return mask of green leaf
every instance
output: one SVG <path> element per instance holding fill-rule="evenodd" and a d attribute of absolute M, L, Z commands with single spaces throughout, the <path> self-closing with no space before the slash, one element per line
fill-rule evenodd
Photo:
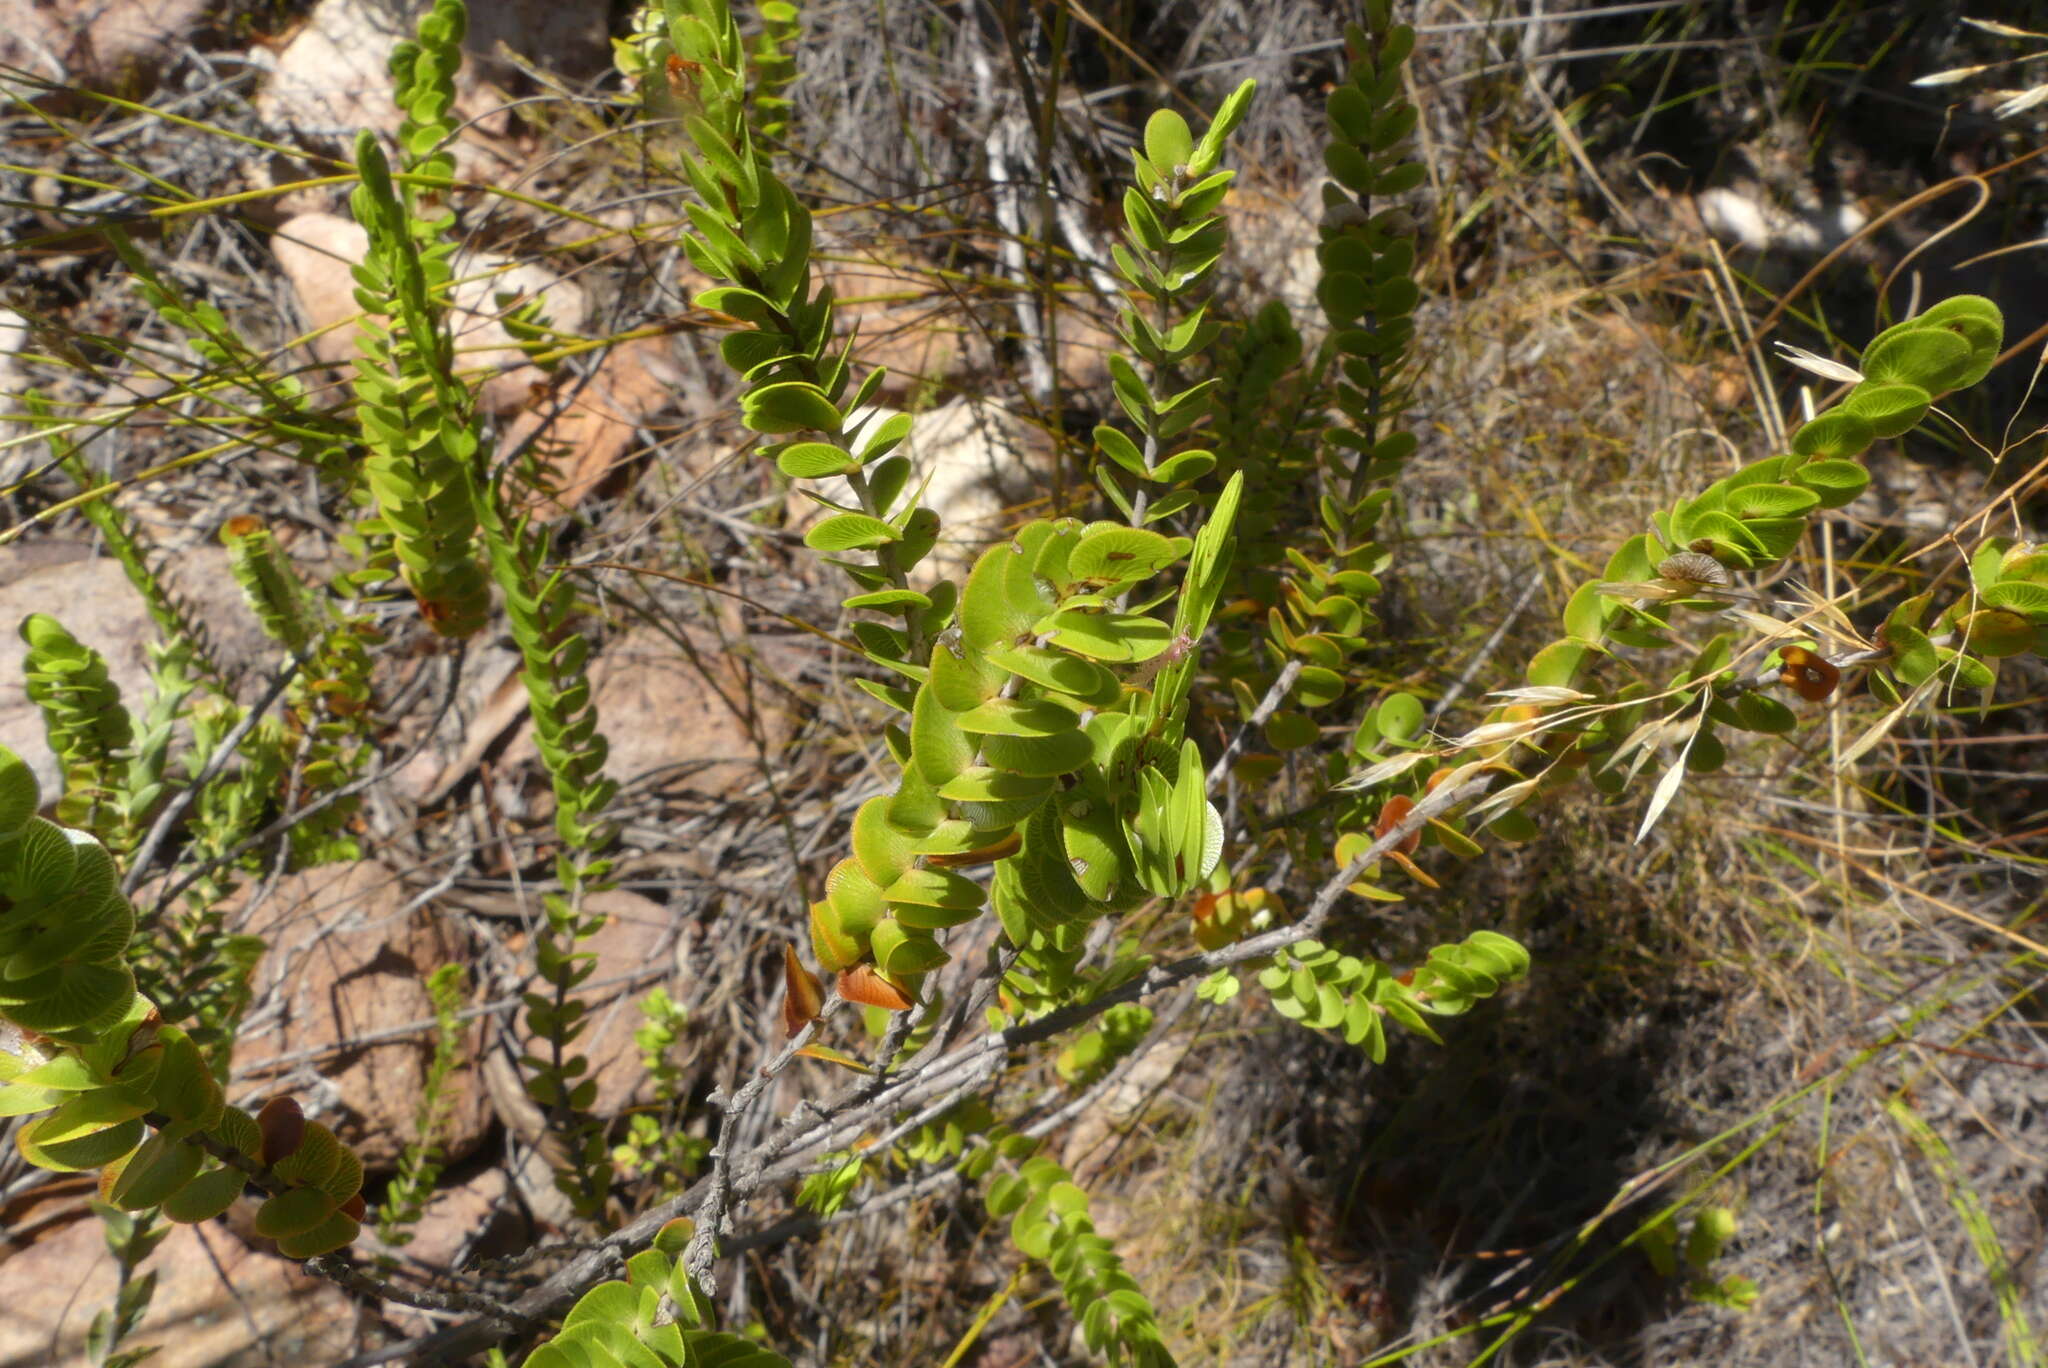
<path fill-rule="evenodd" d="M 1163 109 L 1154 112 L 1148 121 L 1144 133 L 1145 156 L 1159 172 L 1167 174 L 1177 167 L 1185 167 L 1193 156 L 1194 140 L 1185 120 L 1175 112 Z"/>
<path fill-rule="evenodd" d="M 1030 777 L 998 770 L 988 766 L 973 766 L 961 771 L 939 787 L 939 796 L 950 801 L 980 803 L 1004 803 L 1044 798 L 1055 788 L 1051 777 Z"/>
<path fill-rule="evenodd" d="M 1764 517 L 1750 516 L 1742 519 L 1741 528 L 1746 537 L 1761 550 L 1766 560 L 1774 562 L 1791 554 L 1809 527 L 1805 517 Z"/>
<path fill-rule="evenodd" d="M 994 698 L 969 711 L 961 713 L 956 720 L 962 730 L 971 734 L 1025 737 L 1044 737 L 1074 730 L 1079 726 L 1078 715 L 1070 709 L 1049 701 Z"/>
<path fill-rule="evenodd" d="M 815 550 L 832 552 L 876 547 L 897 541 L 900 535 L 889 523 L 863 514 L 843 513 L 824 519 L 805 534 L 805 544 Z"/>
<path fill-rule="evenodd" d="M 974 746 L 957 724 L 955 714 L 945 708 L 932 687 L 928 684 L 919 691 L 913 706 L 909 735 L 917 768 L 925 780 L 934 787 L 943 784 L 973 762 Z"/>
<path fill-rule="evenodd" d="M 1009 647 L 1028 632 L 1043 609 L 1034 601 L 1019 605 L 1018 597 L 1035 600 L 1030 571 L 1033 557 L 1015 541 L 992 546 L 977 559 L 960 598 L 958 620 L 967 650 L 981 653 L 996 647 Z"/>
<path fill-rule="evenodd" d="M 1979 295 L 1957 295 L 1931 306 L 1907 326 L 1936 327 L 1955 333 L 1969 344 L 1971 351 L 1970 363 L 1953 379 L 1953 388 L 1967 388 L 1981 381 L 1995 361 L 2003 342 L 2003 319 L 2000 310 L 1991 300 Z"/>
<path fill-rule="evenodd" d="M 1867 379 L 1857 385 L 1842 403 L 1841 410 L 1853 414 L 1869 423 L 1877 437 L 1887 439 L 1896 437 L 1913 428 L 1925 414 L 1931 403 L 1931 396 L 1928 391 L 1916 385 L 1880 382 Z"/>
<path fill-rule="evenodd" d="M 1841 459 L 1824 459 L 1808 462 L 1795 468 L 1788 477 L 1794 482 L 1816 492 L 1821 508 L 1832 509 L 1843 507 L 1852 502 L 1868 487 L 1871 477 L 1869 471 L 1857 461 Z"/>
<path fill-rule="evenodd" d="M 1759 693 L 1741 695 L 1734 706 L 1739 724 L 1746 730 L 1772 735 L 1782 735 L 1792 733 L 1797 728 L 1797 715 L 1782 702 Z"/>
<path fill-rule="evenodd" d="M 1102 613 L 1079 610 L 1061 610 L 1042 619 L 1032 630 L 1043 636 L 1049 634 L 1049 644 L 1095 660 L 1123 663 L 1140 663 L 1162 654 L 1173 641 L 1168 625 L 1143 614 L 1114 612 Z"/>
<path fill-rule="evenodd" d="M 1419 699 L 1408 693 L 1397 693 L 1389 696 L 1380 703 L 1376 710 L 1379 733 L 1390 741 L 1405 741 L 1415 737 L 1420 733 L 1426 718 L 1426 711 Z"/>
<path fill-rule="evenodd" d="M 2022 614 L 2038 622 L 2048 622 L 2048 586 L 2024 580 L 2005 580 L 1988 586 L 1981 591 L 1982 600 L 1991 606 Z"/>
<path fill-rule="evenodd" d="M 1314 744 L 1320 738 L 1320 729 L 1313 719 L 1301 712 L 1282 710 L 1271 714 L 1264 728 L 1265 739 L 1274 749 L 1282 751 L 1298 749 Z"/>
<path fill-rule="evenodd" d="M 1377 196 L 1390 196 L 1403 194 L 1420 186 L 1426 178 L 1426 169 L 1420 162 L 1407 162 L 1377 177 L 1372 184 L 1372 193 Z"/>
<path fill-rule="evenodd" d="M 1084 731 L 1070 730 L 1049 735 L 1021 736 L 986 734 L 981 737 L 983 761 L 991 766 L 1025 776 L 1048 777 L 1070 774 L 1084 766 L 1093 754 L 1093 743 Z"/>
<path fill-rule="evenodd" d="M 899 977 L 927 972 L 946 963 L 950 958 L 947 952 L 933 941 L 927 931 L 907 927 L 891 916 L 877 924 L 871 938 L 871 944 L 876 961 L 884 971 Z"/>
<path fill-rule="evenodd" d="M 996 697 L 1007 681 L 1005 673 L 976 652 L 958 650 L 949 642 L 943 640 L 933 649 L 929 678 L 931 687 L 939 703 L 955 715 L 955 725 L 959 723 L 959 716 Z"/>
<path fill-rule="evenodd" d="M 1062 841 L 1070 873 L 1089 899 L 1099 902 L 1110 902 L 1131 870 L 1132 858 L 1123 823 L 1118 818 L 1114 804 L 1101 787 L 1084 782 L 1058 800 Z"/>
<path fill-rule="evenodd" d="M 1818 504 L 1820 498 L 1814 491 L 1785 484 L 1759 483 L 1745 485 L 1730 491 L 1726 497 L 1726 506 L 1733 515 L 1743 519 L 1790 517 L 1806 513 Z"/>
<path fill-rule="evenodd" d="M 885 589 L 852 596 L 844 600 L 844 606 L 850 609 L 881 609 L 886 610 L 908 608 L 927 609 L 932 606 L 931 597 L 911 589 Z"/>
<path fill-rule="evenodd" d="M 818 386 L 799 381 L 785 381 L 762 386 L 745 395 L 742 402 L 743 423 L 753 430 L 770 434 L 814 430 L 835 434 L 840 431 L 842 420 L 839 410 Z"/>
<path fill-rule="evenodd" d="M 1969 371 L 1973 356 L 1968 339 L 1944 328 L 1919 326 L 1919 319 L 1901 327 L 1885 331 L 1866 349 L 1860 368 L 1868 380 L 1886 384 L 1904 384 L 1932 393 L 1942 393 L 1954 388 Z"/>
<path fill-rule="evenodd" d="M 1570 637 L 1587 642 L 1597 642 L 1602 638 L 1607 621 L 1620 611 L 1618 601 L 1601 591 L 1602 581 L 1589 581 L 1579 587 L 1568 602 L 1563 617 L 1564 628 Z"/>
<path fill-rule="evenodd" d="M 1317 284 L 1317 299 L 1332 324 L 1345 325 L 1362 316 L 1371 305 L 1372 297 L 1365 280 L 1361 276 L 1345 272 L 1326 271 Z"/>
<path fill-rule="evenodd" d="M 1333 141 L 1324 146 L 1325 165 L 1333 179 L 1346 189 L 1356 193 L 1367 193 L 1374 183 L 1371 164 L 1366 154 L 1351 144 Z"/>
<path fill-rule="evenodd" d="M 1556 687 L 1570 687 L 1589 651 L 1587 647 L 1576 642 L 1556 641 L 1543 648 L 1531 660 L 1525 672 L 1526 681 L 1533 685 Z"/>
<path fill-rule="evenodd" d="M 1334 86 L 1326 100 L 1326 113 L 1332 132 L 1352 143 L 1363 144 L 1370 141 L 1375 110 L 1367 97 L 1354 85 L 1344 83 Z"/>
<path fill-rule="evenodd" d="M 222 1214 L 240 1198 L 247 1182 L 246 1176 L 236 1169 L 220 1165 L 200 1174 L 164 1200 L 160 1207 L 166 1219 L 183 1224 L 194 1224 L 214 1219 Z"/>
<path fill-rule="evenodd" d="M 1186 539 L 1171 539 L 1160 534 L 1119 524 L 1097 524 L 1084 533 L 1072 551 L 1066 569 L 1075 581 L 1084 581 L 1099 587 L 1112 587 L 1146 578 L 1178 560 L 1190 546 Z"/>
<path fill-rule="evenodd" d="M 979 910 L 985 900 L 985 891 L 974 880 L 944 869 L 919 868 L 909 870 L 882 892 L 887 902 L 961 910 Z"/>
<path fill-rule="evenodd" d="M 1119 691 L 1115 676 L 1094 663 L 1063 652 L 1028 645 L 1020 647 L 992 647 L 984 654 L 991 664 L 1040 686 L 1100 706 L 1114 701 Z"/>
<path fill-rule="evenodd" d="M 739 287 L 718 287 L 699 292 L 691 301 L 696 307 L 722 313 L 765 329 L 776 326 L 778 313 L 772 302 L 757 292 Z"/>
<path fill-rule="evenodd" d="M 1657 565 L 1666 555 L 1662 547 L 1653 547 L 1651 539 L 1646 535 L 1639 534 L 1624 542 L 1611 556 L 1603 572 L 1603 578 L 1614 582 L 1634 583 L 1647 581 L 1655 576 Z"/>
<path fill-rule="evenodd" d="M 913 422 L 912 415 L 905 413 L 890 415 L 869 429 L 863 429 L 859 454 L 863 462 L 873 461 L 888 454 L 909 435 Z"/>
<path fill-rule="evenodd" d="M 1220 158 L 1223 143 L 1238 126 L 1247 113 L 1256 88 L 1256 80 L 1245 79 L 1222 103 L 1189 163 L 1190 173 L 1205 176 Z"/>
<path fill-rule="evenodd" d="M 1198 449 L 1180 452 L 1163 460 L 1143 475 L 1150 481 L 1168 484 L 1196 480 L 1209 473 L 1216 466 L 1216 458 L 1213 452 Z"/>
<path fill-rule="evenodd" d="M 852 472 L 861 468 L 861 463 L 835 444 L 819 442 L 800 442 L 782 448 L 776 456 L 777 469 L 783 474 L 792 478 L 820 478 Z"/>
<path fill-rule="evenodd" d="M 1837 408 L 1821 415 L 1803 425 L 1793 436 L 1791 444 L 1794 452 L 1802 456 L 1845 459 L 1859 456 L 1876 439 L 1876 433 L 1868 421 L 1853 413 Z"/>
<path fill-rule="evenodd" d="M 1104 424 L 1097 426 L 1093 434 L 1098 448 L 1114 462 L 1132 474 L 1142 476 L 1146 473 L 1146 464 L 1138 448 L 1129 437 L 1114 427 Z"/>

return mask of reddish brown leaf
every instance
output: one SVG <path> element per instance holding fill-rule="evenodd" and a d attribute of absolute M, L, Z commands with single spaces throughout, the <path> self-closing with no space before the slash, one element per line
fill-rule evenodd
<path fill-rule="evenodd" d="M 263 1105 L 256 1118 L 262 1140 L 259 1158 L 265 1166 L 273 1165 L 295 1153 L 302 1143 L 306 1124 L 303 1112 L 296 1100 L 289 1096 L 277 1096 L 270 1099 Z"/>
<path fill-rule="evenodd" d="M 860 964 L 843 971 L 838 977 L 838 988 L 843 999 L 856 1004 L 879 1007 L 892 1011 L 909 1010 L 913 1004 L 912 998 L 870 964 Z"/>
<path fill-rule="evenodd" d="M 1784 665 L 1779 681 L 1810 702 L 1824 701 L 1834 692 L 1840 681 L 1840 669 L 1823 657 L 1802 647 L 1785 647 L 1779 652 Z"/>
<path fill-rule="evenodd" d="M 786 994 L 783 1006 L 783 1020 L 786 1036 L 793 1037 L 820 1014 L 823 1008 L 824 995 L 821 983 L 800 961 L 794 945 L 785 943 L 785 966 Z"/>
<path fill-rule="evenodd" d="M 1381 811 L 1375 829 L 1375 839 L 1384 839 L 1410 814 L 1416 804 L 1406 795 L 1396 795 L 1389 799 Z M 1420 829 L 1406 834 L 1391 852 L 1398 856 L 1404 856 L 1416 850 L 1420 846 L 1421 834 Z"/>

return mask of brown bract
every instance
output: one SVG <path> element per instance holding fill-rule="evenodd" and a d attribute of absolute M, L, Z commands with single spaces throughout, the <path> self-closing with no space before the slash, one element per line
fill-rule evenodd
<path fill-rule="evenodd" d="M 1793 646 L 1782 649 L 1780 655 L 1784 667 L 1779 676 L 1779 682 L 1792 689 L 1808 702 L 1822 702 L 1832 695 L 1840 682 L 1840 670 L 1831 662 L 1806 648 Z"/>

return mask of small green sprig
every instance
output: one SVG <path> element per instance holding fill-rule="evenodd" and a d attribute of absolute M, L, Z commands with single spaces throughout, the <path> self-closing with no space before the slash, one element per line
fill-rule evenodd
<path fill-rule="evenodd" d="M 289 732 L 297 739 L 293 776 L 299 805 L 346 787 L 361 771 L 374 751 L 368 729 L 372 699 L 369 645 L 377 634 L 368 618 L 339 611 L 332 596 L 315 594 L 300 578 L 267 526 L 254 516 L 238 515 L 224 523 L 220 537 L 228 549 L 230 567 L 265 633 L 295 657 L 298 666 L 285 692 L 285 713 Z M 325 803 L 293 823 L 290 834 L 295 859 L 302 866 L 353 858 L 359 853 L 355 842 L 340 833 L 361 802 L 352 795 Z"/>
<path fill-rule="evenodd" d="M 1535 833 L 1529 804 L 1585 771 L 1602 791 L 1615 794 L 1665 746 L 1678 748 L 1647 808 L 1638 839 L 1674 799 L 1686 773 L 1712 772 L 1726 762 L 1724 731 L 1779 735 L 1797 730 L 1798 714 L 1766 691 L 1780 685 L 1811 704 L 1831 698 L 1849 667 L 1868 666 L 1873 692 L 1892 706 L 1892 722 L 1919 704 L 1976 695 L 1995 686 L 1998 658 L 2048 648 L 2048 553 L 2008 538 L 1987 538 L 1971 556 L 1971 586 L 1930 624 L 1932 595 L 1917 595 L 1894 607 L 1871 649 L 1833 660 L 1800 628 L 1747 615 L 1748 632 L 1720 631 L 1692 649 L 1687 663 L 1661 681 L 1636 662 L 1680 643 L 1682 614 L 1724 615 L 1741 595 L 1734 576 L 1769 571 L 1793 552 L 1819 515 L 1852 502 L 1870 483 L 1862 455 L 1876 440 L 1900 437 L 1924 419 L 1939 396 L 1974 385 L 1988 373 L 2003 343 L 2003 316 L 1988 298 L 1957 295 L 1879 334 L 1866 349 L 1859 370 L 1813 361 L 1823 373 L 1853 383 L 1841 403 L 1804 423 L 1790 438 L 1791 451 L 1753 462 L 1652 517 L 1653 530 L 1628 539 L 1611 556 L 1602 575 L 1579 586 L 1563 612 L 1564 635 L 1530 659 L 1526 688 L 1453 749 L 1474 752 L 1510 780 L 1470 810 L 1496 835 L 1519 840 Z M 1883 723 L 1843 753 L 1845 764 L 1883 735 Z"/>
<path fill-rule="evenodd" d="M 1015 1172 L 998 1177 L 989 1184 L 985 1202 L 992 1218 L 1010 1218 L 1012 1240 L 1023 1253 L 1046 1264 L 1053 1272 L 1090 1348 L 1118 1363 L 1140 1368 L 1169 1368 L 1175 1361 L 1164 1342 L 1154 1308 L 1124 1267 L 1112 1244 L 1094 1229 L 1087 1195 L 1057 1162 L 1041 1154 L 1026 1160 Z"/>
<path fill-rule="evenodd" d="M 460 1013 L 467 990 L 465 967 L 452 963 L 439 966 L 425 981 L 435 1020 L 433 1048 L 415 1114 L 415 1139 L 405 1147 L 377 1213 L 379 1239 L 397 1247 L 411 1242 L 415 1228 L 433 1194 L 442 1166 L 441 1140 L 448 1121 L 452 1098 L 447 1083 L 464 1061 L 466 1028 Z"/>
<path fill-rule="evenodd" d="M 697 1368 L 701 1364 L 724 1368 L 790 1368 L 789 1361 L 744 1338 L 709 1328 L 715 1323 L 714 1307 L 679 1259 L 690 1238 L 692 1222 L 678 1218 L 658 1231 L 652 1246 L 626 1259 L 626 1279 L 601 1283 L 582 1296 L 564 1319 L 562 1330 L 535 1349 L 524 1368 L 586 1368 L 595 1364 L 630 1364 L 646 1368 Z"/>
<path fill-rule="evenodd" d="M 665 1197 L 678 1194 L 706 1157 L 710 1143 L 680 1129 L 684 1076 L 671 1054 L 688 1022 L 688 1011 L 671 999 L 659 984 L 643 997 L 639 1005 L 644 1021 L 635 1032 L 635 1042 L 654 1095 L 653 1111 L 636 1111 L 628 1120 L 628 1136 L 611 1150 L 612 1163 L 628 1177 L 655 1176 Z"/>
<path fill-rule="evenodd" d="M 379 512 L 366 531 L 388 535 L 401 575 L 432 631 L 458 638 L 480 631 L 490 617 L 489 579 L 475 547 L 480 496 L 471 391 L 455 376 L 452 339 L 445 324 L 452 273 L 454 215 L 444 199 L 452 182 L 454 75 L 459 68 L 467 13 L 460 0 L 439 0 L 419 22 L 416 40 L 397 45 L 390 62 L 403 119 L 397 136 L 404 155 L 402 188 L 372 133 L 366 130 L 356 140 L 358 184 L 350 199 L 352 213 L 368 234 L 369 250 L 355 273 L 358 300 L 367 314 L 358 331 L 355 390 L 361 438 L 371 451 L 361 468 Z"/>
<path fill-rule="evenodd" d="M 223 404 L 233 403 L 264 433 L 290 442 L 293 455 L 332 478 L 338 475 L 352 434 L 344 419 L 322 409 L 295 375 L 277 373 L 267 359 L 257 353 L 214 304 L 186 297 L 118 227 L 109 227 L 105 233 L 139 294 L 169 328 L 182 336 L 213 373 L 186 379 L 189 389 Z"/>
<path fill-rule="evenodd" d="M 786 93 L 796 74 L 796 63 L 792 49 L 802 32 L 800 6 L 790 0 L 760 0 L 761 31 L 752 51 L 751 123 L 763 139 L 771 143 L 787 143 L 793 106 Z"/>
<path fill-rule="evenodd" d="M 1323 470 L 1312 546 L 1287 553 L 1292 566 L 1265 621 L 1277 656 L 1301 662 L 1291 696 L 1304 708 L 1331 702 L 1353 686 L 1346 664 L 1380 629 L 1371 605 L 1390 557 L 1373 532 L 1391 497 L 1390 485 L 1417 444 L 1414 434 L 1400 425 L 1411 396 L 1413 312 L 1419 300 L 1412 215 L 1389 200 L 1418 186 L 1424 170 L 1408 150 L 1417 115 L 1402 93 L 1403 67 L 1415 44 L 1413 28 L 1392 22 L 1390 0 L 1367 0 L 1364 24 L 1346 25 L 1348 71 L 1327 97 L 1326 164 L 1335 180 L 1323 184 L 1324 217 L 1320 232 L 1318 298 L 1330 330 L 1316 368 L 1319 379 L 1331 384 L 1340 419 L 1323 432 L 1319 458 Z"/>
<path fill-rule="evenodd" d="M 724 283 L 697 301 L 750 325 L 721 344 L 727 362 L 743 376 L 742 420 L 778 441 L 765 450 L 791 479 L 845 478 L 853 503 L 812 494 L 832 512 L 805 536 L 860 586 L 846 607 L 890 615 L 900 626 L 862 620 L 853 628 L 871 660 L 897 678 L 862 686 L 908 718 L 884 733 L 904 776 L 894 794 L 869 801 L 855 817 L 853 854 L 833 869 L 812 915 L 813 950 L 848 995 L 873 1006 L 909 1007 L 927 974 L 948 958 L 935 933 L 969 920 L 992 900 L 1013 943 L 1054 963 L 1072 958 L 1086 924 L 1109 910 L 1188 890 L 1216 864 L 1222 842 L 1198 750 L 1179 735 L 1194 651 L 1219 594 L 1237 485 L 1227 487 L 1195 541 L 1113 523 L 1035 522 L 978 561 L 964 583 L 913 591 L 905 574 L 932 548 L 939 520 L 911 494 L 911 466 L 895 449 L 910 432 L 908 418 L 848 424 L 881 383 L 878 371 L 855 387 L 848 350 L 833 345 L 831 291 L 809 292 L 810 215 L 764 158 L 746 121 L 744 48 L 721 0 L 667 0 L 670 86 L 691 145 L 684 168 L 698 196 L 685 246 L 694 264 Z M 1142 235 L 1127 270 L 1173 298 L 1211 267 L 1222 236 L 1213 213 L 1229 182 L 1214 169 L 1246 88 L 1199 146 L 1162 121 L 1139 174 L 1195 232 L 1186 248 Z M 1138 588 L 1193 553 L 1171 622 L 1123 607 Z M 1131 332 L 1168 358 L 1203 329 L 1172 339 L 1132 313 Z M 956 870 L 994 860 L 990 888 Z M 1169 413 L 1170 401 L 1148 401 L 1147 413 Z"/>
<path fill-rule="evenodd" d="M 158 1351 L 154 1348 L 122 1350 L 120 1344 L 137 1329 L 147 1312 L 156 1288 L 156 1272 L 139 1273 L 140 1266 L 171 1232 L 171 1225 L 157 1223 L 157 1213 L 148 1209 L 131 1213 L 104 1201 L 93 1200 L 89 1204 L 102 1223 L 106 1246 L 116 1265 L 117 1285 L 112 1305 L 96 1313 L 87 1332 L 85 1350 L 93 1368 L 132 1368 Z"/>
<path fill-rule="evenodd" d="M 1390 1018 L 1412 1032 L 1441 1044 L 1427 1016 L 1457 1016 L 1526 975 L 1531 958 L 1514 940 L 1491 931 L 1477 931 L 1461 943 L 1433 948 L 1423 966 L 1404 976 L 1382 960 L 1352 956 L 1307 939 L 1282 950 L 1257 976 L 1279 1014 L 1318 1030 L 1340 1030 L 1349 1043 L 1363 1047 L 1376 1064 L 1386 1056 L 1385 1018 Z"/>
<path fill-rule="evenodd" d="M 118 846 L 133 843 L 133 813 L 124 789 L 134 732 L 133 721 L 99 653 L 73 638 L 54 617 L 36 612 L 22 621 L 20 633 L 28 648 L 24 661 L 26 693 L 42 713 L 49 745 L 64 769 L 64 793 L 56 808 L 58 821 L 84 828 Z"/>
<path fill-rule="evenodd" d="M 1149 373 L 1149 379 L 1124 355 L 1112 353 L 1107 358 L 1116 399 L 1139 432 L 1136 441 L 1110 424 L 1095 428 L 1097 484 L 1133 527 L 1167 521 L 1196 503 L 1194 483 L 1216 468 L 1215 452 L 1186 442 L 1209 414 L 1214 377 L 1178 388 L 1181 369 L 1209 350 L 1219 330 L 1202 303 L 1187 307 L 1213 273 L 1227 243 L 1226 221 L 1220 210 L 1236 173 L 1219 167 L 1226 140 L 1245 115 L 1256 86 L 1246 80 L 1226 99 L 1199 143 L 1179 114 L 1156 111 L 1146 125 L 1143 150 L 1133 148 L 1134 182 L 1124 193 L 1125 242 L 1112 246 L 1112 259 L 1132 290 L 1150 303 L 1156 322 L 1133 304 L 1119 310 L 1118 337 Z M 1138 482 L 1127 493 L 1117 472 Z"/>
<path fill-rule="evenodd" d="M 535 1036 L 535 1050 L 523 1058 L 529 1092 L 548 1114 L 551 1127 L 563 1141 L 569 1167 L 556 1175 L 558 1183 L 586 1215 L 602 1208 L 611 1172 L 602 1127 L 587 1113 L 596 1085 L 584 1075 L 590 1062 L 571 1048 L 584 1026 L 586 1005 L 573 991 L 594 972 L 595 962 L 575 947 L 602 926 L 603 918 L 584 911 L 585 895 L 605 887 L 610 862 L 599 855 L 612 836 L 603 816 L 618 786 L 602 773 L 608 749 L 591 695 L 588 639 L 572 629 L 576 608 L 572 585 L 561 568 L 550 566 L 548 533 L 492 504 L 486 504 L 481 530 L 496 580 L 504 589 L 506 614 L 524 665 L 521 677 L 528 696 L 537 749 L 550 776 L 556 805 L 558 890 L 543 895 L 546 922 L 535 942 L 536 968 L 544 988 L 526 995 L 527 1021 Z"/>
<path fill-rule="evenodd" d="M 181 643 L 189 666 L 205 682 L 216 687 L 224 675 L 215 658 L 206 626 L 166 583 L 143 540 L 112 495 L 112 482 L 96 476 L 42 395 L 31 392 L 23 396 L 27 411 L 49 444 L 56 464 L 85 494 L 104 489 L 109 491 L 79 504 L 80 512 L 92 525 L 141 598 L 164 643 Z"/>

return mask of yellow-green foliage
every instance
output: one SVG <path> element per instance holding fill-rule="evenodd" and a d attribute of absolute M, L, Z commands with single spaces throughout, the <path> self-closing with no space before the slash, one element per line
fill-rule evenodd
<path fill-rule="evenodd" d="M 159 1206 L 172 1221 L 203 1222 L 222 1213 L 253 1179 L 269 1195 L 257 1213 L 256 1228 L 292 1257 L 306 1257 L 345 1245 L 357 1235 L 363 1165 L 326 1127 L 298 1119 L 296 1106 L 272 1106 L 261 1120 L 226 1104 L 224 1093 L 190 1035 L 161 1021 L 151 1003 L 136 994 L 126 955 L 136 918 L 119 887 L 113 859 L 93 837 L 34 816 L 40 797 L 31 771 L 13 752 L 0 748 L 0 1020 L 14 1027 L 0 1051 L 0 1115 L 32 1117 L 17 1130 L 17 1147 L 28 1163 L 58 1172 L 100 1171 L 102 1194 L 117 1208 L 133 1211 Z"/>
<path fill-rule="evenodd" d="M 371 451 L 361 467 L 379 514 L 368 530 L 388 535 L 404 581 L 429 625 L 443 636 L 464 637 L 482 629 L 490 613 L 489 579 L 475 545 L 478 517 L 477 438 L 468 390 L 454 375 L 453 347 L 445 319 L 455 243 L 447 235 L 455 219 L 432 185 L 452 177 L 453 86 L 467 14 L 460 0 L 441 0 L 420 22 L 417 41 L 399 44 L 391 63 L 404 116 L 398 134 L 408 178 L 402 192 L 374 135 L 366 130 L 357 139 L 356 156 L 361 182 L 351 196 L 351 212 L 369 235 L 369 253 L 355 272 L 358 300 L 368 316 L 358 332 L 355 390 L 362 438 Z"/>

